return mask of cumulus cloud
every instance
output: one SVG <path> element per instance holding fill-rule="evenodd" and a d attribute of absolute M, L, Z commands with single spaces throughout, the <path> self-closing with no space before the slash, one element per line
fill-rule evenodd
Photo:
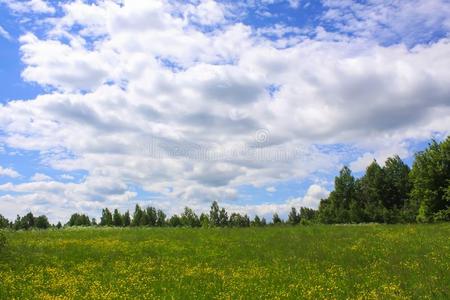
<path fill-rule="evenodd" d="M 47 21 L 47 35 L 27 32 L 20 38 L 22 58 L 25 67 L 21 77 L 46 87 L 50 90 L 29 101 L 15 100 L 0 106 L 1 142 L 9 148 L 38 151 L 46 165 L 64 173 L 81 171 L 87 174 L 79 183 L 64 183 L 52 180 L 2 185 L 1 191 L 21 193 L 19 202 L 35 206 L 56 205 L 62 210 L 79 209 L 93 210 L 110 204 L 126 208 L 127 201 L 142 201 L 169 208 L 187 205 L 205 209 L 213 199 L 223 201 L 230 207 L 256 213 L 267 213 L 276 208 L 289 209 L 292 204 L 313 207 L 329 192 L 321 185 L 312 185 L 304 197 L 287 200 L 283 205 L 233 206 L 240 186 L 247 185 L 262 188 L 290 180 L 301 180 L 318 173 L 334 174 L 347 153 L 326 150 L 327 145 L 351 145 L 365 152 L 351 166 L 360 171 L 372 157 L 382 159 L 394 153 L 409 157 L 407 141 L 411 139 L 427 139 L 434 133 L 448 133 L 450 126 L 450 41 L 445 38 L 412 47 L 402 43 L 385 45 L 369 35 L 359 34 L 357 38 L 343 38 L 340 32 L 328 32 L 316 27 L 316 36 L 279 25 L 274 27 L 276 39 L 249 25 L 229 21 L 225 6 L 213 1 L 200 1 L 187 7 L 166 1 L 126 1 L 120 3 L 110 1 L 87 4 L 79 0 L 61 4 L 62 14 Z M 296 34 L 297 38 L 286 42 L 283 31 Z M 327 2 L 329 7 L 338 8 L 336 3 Z M 204 25 L 214 25 L 212 30 L 205 30 Z"/>
<path fill-rule="evenodd" d="M 187 10 L 191 15 L 192 20 L 203 25 L 211 25 L 223 23 L 225 20 L 225 9 L 222 5 L 217 2 L 213 0 L 203 0 L 196 6 L 190 6 L 188 10 Z"/>
<path fill-rule="evenodd" d="M 5 176 L 15 178 L 19 177 L 21 175 L 18 172 L 11 168 L 5 168 L 1 166 L 0 167 L 0 177 L 3 176 Z"/>

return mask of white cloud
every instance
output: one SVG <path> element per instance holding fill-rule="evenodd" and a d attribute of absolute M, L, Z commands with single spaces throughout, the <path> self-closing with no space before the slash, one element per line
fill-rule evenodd
<path fill-rule="evenodd" d="M 11 168 L 5 168 L 1 166 L 0 167 L 0 177 L 3 176 L 5 176 L 15 178 L 19 177 L 21 175 L 18 172 Z"/>
<path fill-rule="evenodd" d="M 21 76 L 26 80 L 34 81 L 42 85 L 50 85 L 63 90 L 78 90 L 91 89 L 98 86 L 107 79 L 107 68 L 102 66 L 102 54 L 97 52 L 88 51 L 81 45 L 66 45 L 56 40 L 40 41 L 35 35 L 28 33 L 20 38 L 21 44 L 22 59 L 27 65 Z"/>
<path fill-rule="evenodd" d="M 11 0 L 0 0 L 0 3 L 3 3 L 7 5 L 9 9 L 17 13 L 54 13 L 55 11 L 54 7 L 51 6 L 47 1 L 39 0 L 27 0 L 23 1 Z"/>
<path fill-rule="evenodd" d="M 369 156 L 380 158 L 396 153 L 408 157 L 407 139 L 427 139 L 436 132 L 448 134 L 450 126 L 450 42 L 446 39 L 412 48 L 401 45 L 384 46 L 365 38 L 347 39 L 319 28 L 320 35 L 312 38 L 296 32 L 300 37 L 287 41 L 264 38 L 271 32 L 280 37 L 295 30 L 278 25 L 265 32 L 240 23 L 229 23 L 217 16 L 208 22 L 216 27 L 206 33 L 178 8 L 165 1 L 145 1 L 103 2 L 89 5 L 79 1 L 62 4 L 64 15 L 48 20 L 48 35 L 26 33 L 20 38 L 25 79 L 49 87 L 51 91 L 28 101 L 12 101 L 0 106 L 1 143 L 10 148 L 39 151 L 45 164 L 61 172 L 83 171 L 88 175 L 79 183 L 62 183 L 53 180 L 2 186 L 3 191 L 24 193 L 17 202 L 44 207 L 44 197 L 63 210 L 94 209 L 111 204 L 126 207 L 126 201 L 148 201 L 170 209 L 186 205 L 203 208 L 215 199 L 229 204 L 238 197 L 238 187 L 248 185 L 262 188 L 289 180 L 300 180 L 317 173 L 334 174 L 346 153 L 322 150 L 322 145 L 348 144 L 368 153 L 352 164 L 357 169 L 364 168 Z M 276 208 L 289 209 L 291 204 L 316 207 L 319 199 L 328 192 L 319 185 L 312 185 L 305 196 L 279 206 L 270 204 L 252 207 L 238 206 L 251 212 L 268 212 Z M 139 198 L 136 187 L 157 196 Z"/>
<path fill-rule="evenodd" d="M 271 186 L 269 187 L 267 187 L 266 190 L 267 192 L 272 193 L 276 192 L 277 190 L 275 187 Z"/>
<path fill-rule="evenodd" d="M 319 205 L 321 199 L 324 199 L 328 197 L 329 193 L 329 191 L 323 187 L 316 184 L 312 184 L 308 189 L 306 194 L 303 198 L 299 199 L 299 206 L 307 207 L 317 209 Z"/>
<path fill-rule="evenodd" d="M 12 38 L 8 31 L 6 31 L 1 25 L 0 27 L 0 36 L 8 40 L 12 40 Z"/>
<path fill-rule="evenodd" d="M 308 189 L 306 193 L 303 197 L 293 198 L 288 199 L 281 203 L 267 203 L 251 205 L 232 205 L 234 204 L 223 205 L 231 212 L 246 213 L 250 215 L 257 215 L 266 217 L 270 222 L 272 214 L 276 213 L 285 218 L 293 206 L 298 209 L 301 207 L 306 207 L 310 208 L 317 209 L 321 199 L 328 197 L 329 191 L 325 188 L 317 184 L 312 184 Z"/>
<path fill-rule="evenodd" d="M 327 0 L 322 2 L 328 10 L 324 17 L 325 20 L 330 22 L 342 32 L 366 38 L 375 39 L 383 43 L 391 44 L 402 41 L 409 45 L 414 45 L 418 43 L 427 42 L 435 37 L 440 35 L 444 32 L 448 33 L 450 29 L 450 6 L 446 0 L 422 0 L 400 1 L 392 1 L 388 3 L 383 0 L 375 0 L 363 2 L 352 0 L 348 1 L 332 0 Z"/>
<path fill-rule="evenodd" d="M 35 173 L 31 178 L 32 181 L 49 181 L 53 179 L 49 176 L 45 174 L 41 173 Z"/>
<path fill-rule="evenodd" d="M 225 20 L 225 8 L 219 3 L 213 0 L 203 0 L 196 6 L 190 6 L 188 10 L 187 10 L 191 15 L 192 20 L 197 23 L 204 25 L 211 25 L 223 23 Z"/>
<path fill-rule="evenodd" d="M 61 175 L 61 178 L 67 180 L 73 180 L 76 178 L 73 176 L 68 174 L 65 174 Z"/>
<path fill-rule="evenodd" d="M 292 8 L 298 8 L 300 4 L 300 0 L 288 0 L 289 4 Z"/>

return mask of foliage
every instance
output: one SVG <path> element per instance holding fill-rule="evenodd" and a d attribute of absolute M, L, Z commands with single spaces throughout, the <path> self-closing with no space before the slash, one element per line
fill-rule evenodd
<path fill-rule="evenodd" d="M 111 213 L 109 209 L 107 208 L 106 208 L 102 210 L 102 214 L 100 222 L 101 227 L 102 226 L 112 226 L 113 224 L 113 218 Z"/>
<path fill-rule="evenodd" d="M 288 216 L 288 223 L 292 225 L 296 225 L 300 223 L 300 215 L 297 211 L 295 207 L 292 207 L 290 212 Z"/>
<path fill-rule="evenodd" d="M 326 199 L 322 199 L 319 206 L 319 221 L 323 223 L 362 223 L 369 222 L 388 223 L 411 222 L 417 221 L 422 222 L 444 221 L 448 219 L 446 211 L 450 208 L 450 137 L 441 143 L 432 141 L 427 149 L 417 154 L 411 171 L 398 155 L 387 159 L 383 168 L 375 160 L 368 166 L 364 175 L 359 180 L 353 177 L 349 168 L 345 166 L 335 180 L 335 188 Z"/>
<path fill-rule="evenodd" d="M 47 217 L 44 215 L 42 215 L 35 218 L 35 227 L 39 229 L 46 229 L 50 227 L 50 224 Z"/>
<path fill-rule="evenodd" d="M 67 224 L 67 226 L 91 226 L 91 222 L 88 216 L 84 214 L 74 213 L 70 218 Z"/>
<path fill-rule="evenodd" d="M 174 214 L 174 216 L 173 214 L 169 220 L 169 225 L 172 227 L 181 227 L 182 225 L 182 221 L 180 217 L 176 214 Z"/>
<path fill-rule="evenodd" d="M 248 216 L 246 215 L 242 216 L 241 214 L 237 213 L 232 213 L 230 216 L 229 222 L 229 226 L 234 227 L 249 227 L 250 225 L 250 220 Z"/>
<path fill-rule="evenodd" d="M 34 228 L 41 229 L 46 229 L 50 227 L 51 226 L 46 216 L 44 215 L 43 215 L 36 217 L 30 212 L 25 215 L 26 216 L 20 217 L 18 214 L 15 221 L 12 225 L 12 228 L 16 230 L 20 230 L 21 229 L 26 230 Z"/>
<path fill-rule="evenodd" d="M 198 217 L 193 211 L 193 210 L 187 207 L 185 207 L 184 211 L 181 216 L 181 222 L 182 226 L 189 227 L 200 227 L 201 225 L 200 221 Z"/>
<path fill-rule="evenodd" d="M 9 221 L 5 217 L 0 214 L 0 229 L 4 228 L 8 228 L 10 225 Z"/>
<path fill-rule="evenodd" d="M 427 149 L 416 154 L 415 161 L 412 168 L 411 175 L 412 186 L 411 199 L 411 206 L 417 210 L 417 221 L 424 222 L 432 221 L 432 216 L 442 210 L 447 210 L 450 206 L 450 152 L 450 137 L 441 143 L 432 140 Z"/>
<path fill-rule="evenodd" d="M 317 217 L 317 210 L 311 209 L 313 208 L 302 207 L 301 206 L 299 215 L 302 222 L 303 219 L 305 221 L 312 222 L 316 221 Z"/>
<path fill-rule="evenodd" d="M 162 210 L 158 210 L 157 213 L 157 217 L 156 226 L 162 227 L 165 226 L 166 222 L 166 215 Z"/>
<path fill-rule="evenodd" d="M 272 217 L 272 222 L 274 225 L 281 224 L 282 222 L 281 218 L 279 217 L 278 213 L 274 213 Z"/>
<path fill-rule="evenodd" d="M 143 212 L 139 205 L 137 204 L 136 203 L 135 210 L 133 215 L 133 219 L 131 225 L 134 226 L 140 226 L 142 222 L 141 221 L 143 218 Z"/>

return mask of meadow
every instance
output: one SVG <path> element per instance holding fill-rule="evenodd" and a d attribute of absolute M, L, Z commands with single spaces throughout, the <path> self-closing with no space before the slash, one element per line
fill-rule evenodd
<path fill-rule="evenodd" d="M 0 299 L 238 299 L 254 299 L 258 298 L 277 299 L 416 299 L 420 298 L 450 299 L 450 224 L 441 224 L 407 225 L 340 225 L 287 226 L 256 228 L 72 228 L 56 230 L 6 231 L 8 246 L 1 252 L 0 265 Z"/>

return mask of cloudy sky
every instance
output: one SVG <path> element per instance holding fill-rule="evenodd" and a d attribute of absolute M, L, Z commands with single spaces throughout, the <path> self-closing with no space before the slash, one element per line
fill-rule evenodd
<path fill-rule="evenodd" d="M 182 1 L 172 0 L 22 1 L 0 0 L 0 213 L 12 219 L 31 210 L 34 214 L 47 214 L 51 221 L 64 220 L 73 212 L 82 212 L 96 218 L 103 207 L 132 209 L 136 203 L 162 208 L 170 214 L 179 212 L 185 205 L 205 211 L 214 199 L 231 210 L 269 216 L 274 210 L 284 214 L 292 205 L 313 207 L 332 190 L 334 177 L 343 165 L 349 165 L 358 177 L 374 158 L 382 163 L 389 155 L 397 154 L 410 164 L 415 151 L 423 149 L 431 138 L 441 139 L 450 133 L 450 1 L 444 0 L 380 1 L 325 0 L 319 1 L 271 0 L 224 1 L 202 0 Z"/>

